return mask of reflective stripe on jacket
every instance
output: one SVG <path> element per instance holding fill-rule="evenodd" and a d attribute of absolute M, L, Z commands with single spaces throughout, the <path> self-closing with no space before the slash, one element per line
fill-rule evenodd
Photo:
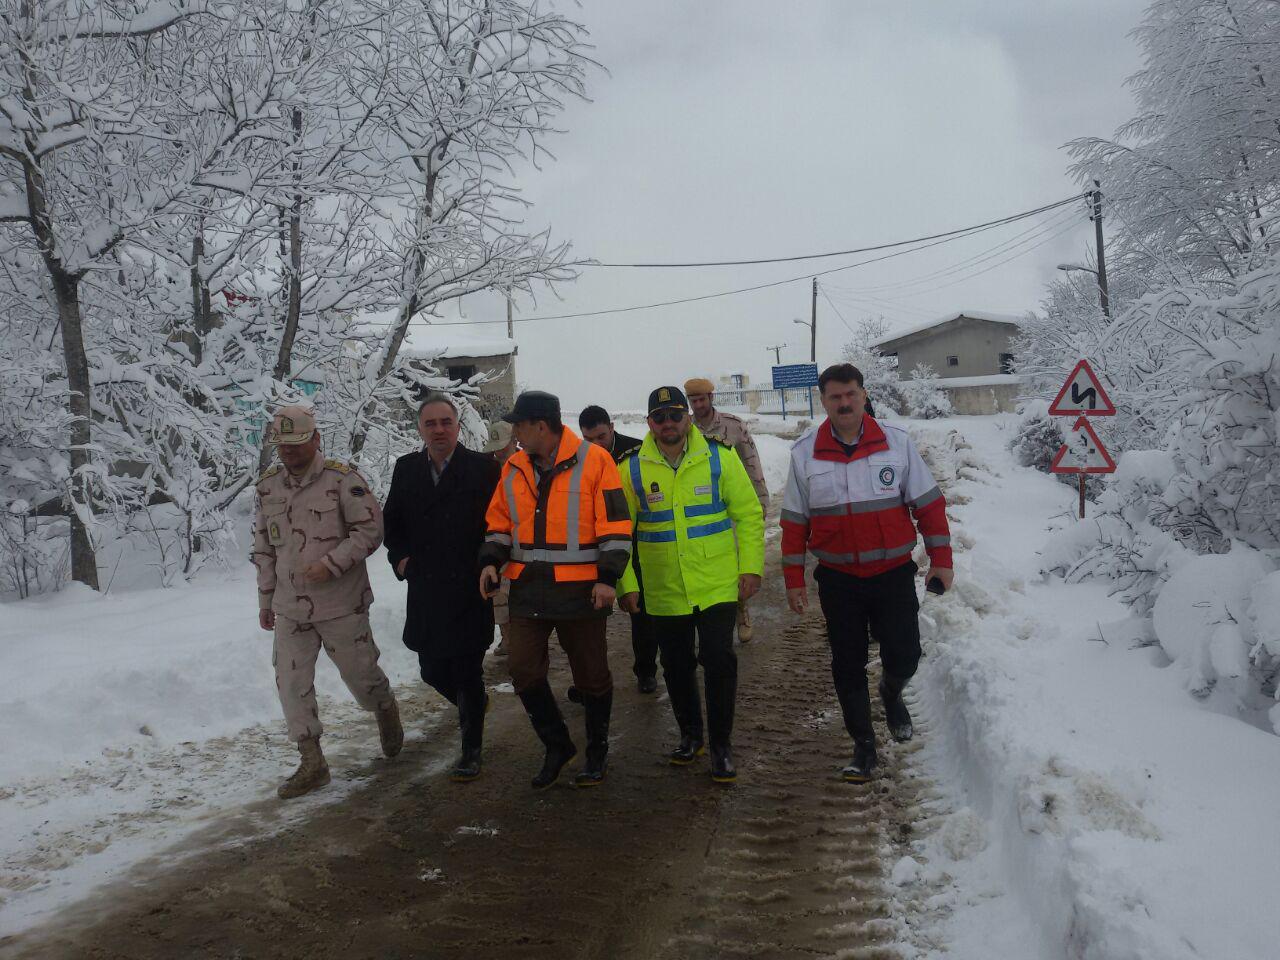
<path fill-rule="evenodd" d="M 520 450 L 507 461 L 486 513 L 487 534 L 480 553 L 481 565 L 505 566 L 502 575 L 514 582 L 537 580 L 553 584 L 585 585 L 588 590 L 543 591 L 536 598 L 527 591 L 511 590 L 512 615 L 583 616 L 589 611 L 576 609 L 584 602 L 589 605 L 589 586 L 597 582 L 615 585 L 630 555 L 632 526 L 616 464 L 605 450 L 578 437 L 567 426 L 562 433 L 554 467 L 538 478 L 528 453 Z"/>
<path fill-rule="evenodd" d="M 653 616 L 684 616 L 716 604 L 738 601 L 738 575 L 763 573 L 763 512 L 751 481 L 736 451 L 707 439 L 691 425 L 686 452 L 677 471 L 670 468 L 651 433 L 621 466 L 625 496 L 635 522 L 636 555 L 642 574 L 645 611 Z M 641 588 L 633 565 L 629 564 L 618 586 L 619 594 L 636 592 Z"/>
<path fill-rule="evenodd" d="M 781 517 L 784 582 L 788 588 L 803 586 L 806 550 L 824 565 L 858 576 L 873 576 L 908 562 L 915 546 L 917 525 L 933 566 L 951 568 L 952 552 L 944 498 L 909 435 L 901 428 L 880 424 L 868 415 L 863 420 L 862 435 L 852 455 L 847 454 L 833 435 L 829 419 L 794 444 Z"/>

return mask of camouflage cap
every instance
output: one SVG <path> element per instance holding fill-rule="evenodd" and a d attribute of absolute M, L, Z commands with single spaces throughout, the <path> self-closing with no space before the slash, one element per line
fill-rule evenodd
<path fill-rule="evenodd" d="M 488 424 L 488 436 L 483 448 L 483 452 L 490 453 L 495 453 L 504 449 L 511 443 L 512 435 L 512 425 L 506 422 L 498 420 Z"/>
<path fill-rule="evenodd" d="M 316 428 L 313 410 L 308 407 L 293 405 L 280 408 L 274 415 L 268 432 L 267 441 L 270 445 L 281 444 L 290 445 L 307 443 L 312 439 Z"/>

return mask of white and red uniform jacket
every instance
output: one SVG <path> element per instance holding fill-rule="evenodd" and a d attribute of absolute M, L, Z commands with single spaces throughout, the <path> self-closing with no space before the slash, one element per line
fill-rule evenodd
<path fill-rule="evenodd" d="M 952 568 L 951 542 L 943 495 L 906 431 L 865 416 L 860 439 L 851 457 L 833 435 L 829 419 L 794 444 L 781 516 L 783 577 L 788 588 L 804 586 L 805 551 L 813 554 L 820 564 L 860 577 L 871 577 L 908 562 L 915 546 L 917 525 L 933 567 Z"/>

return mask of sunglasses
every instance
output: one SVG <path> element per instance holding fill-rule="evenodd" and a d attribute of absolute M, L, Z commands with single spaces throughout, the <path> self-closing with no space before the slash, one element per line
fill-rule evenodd
<path fill-rule="evenodd" d="M 659 410 L 654 412 L 649 415 L 651 420 L 655 423 L 660 425 L 667 423 L 679 423 L 685 418 L 685 412 L 676 410 L 668 411 Z"/>

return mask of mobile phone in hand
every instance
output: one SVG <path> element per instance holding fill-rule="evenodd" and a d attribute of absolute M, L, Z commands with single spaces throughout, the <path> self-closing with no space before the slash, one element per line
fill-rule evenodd
<path fill-rule="evenodd" d="M 942 581 L 939 577 L 935 576 L 928 579 L 926 586 L 927 592 L 938 595 L 944 594 L 946 589 Z"/>

